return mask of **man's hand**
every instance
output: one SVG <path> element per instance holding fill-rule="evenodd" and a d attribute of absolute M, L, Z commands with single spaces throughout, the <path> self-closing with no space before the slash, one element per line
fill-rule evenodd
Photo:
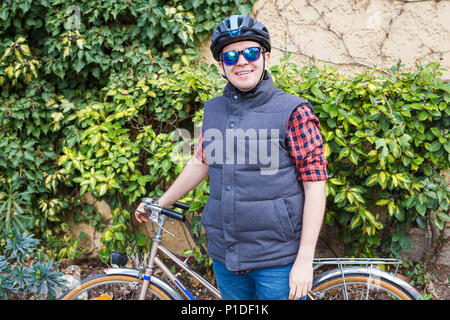
<path fill-rule="evenodd" d="M 289 299 L 298 299 L 304 297 L 311 290 L 313 277 L 313 260 L 315 248 L 322 222 L 325 209 L 326 196 L 325 189 L 325 181 L 304 181 L 303 183 L 305 194 L 305 198 L 303 214 L 303 221 L 300 245 L 298 254 L 291 271 L 290 276 L 290 290 Z"/>
<path fill-rule="evenodd" d="M 312 263 L 300 261 L 297 259 L 292 268 L 290 274 L 290 287 L 289 300 L 297 300 L 307 295 L 307 293 L 311 290 L 313 277 L 313 270 Z"/>
<path fill-rule="evenodd" d="M 193 156 L 188 162 L 180 174 L 171 186 L 158 200 L 160 207 L 167 208 L 181 198 L 187 193 L 195 188 L 209 173 L 207 164 L 203 163 Z M 144 203 L 140 203 L 135 212 L 135 217 L 139 223 L 148 222 L 148 218 L 144 214 Z"/>
<path fill-rule="evenodd" d="M 145 203 L 143 202 L 142 201 L 136 209 L 135 214 L 136 220 L 140 223 L 147 222 L 149 221 L 145 215 L 144 214 L 145 211 L 144 208 Z"/>

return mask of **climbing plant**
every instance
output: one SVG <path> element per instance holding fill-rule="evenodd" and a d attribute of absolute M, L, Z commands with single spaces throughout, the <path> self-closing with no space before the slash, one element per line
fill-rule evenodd
<path fill-rule="evenodd" d="M 191 149 L 195 143 L 195 121 L 201 121 L 203 102 L 221 93 L 224 83 L 215 67 L 199 63 L 197 45 L 205 40 L 219 21 L 233 13 L 250 13 L 254 1 L 211 0 L 181 1 L 92 1 L 82 0 L 73 5 L 60 0 L 18 0 L 3 2 L 0 9 L 0 167 L 0 230 L 13 227 L 21 231 L 30 230 L 50 245 L 46 254 L 58 258 L 75 256 L 78 245 L 75 239 L 63 236 L 70 230 L 66 217 L 71 210 L 78 221 L 89 221 L 103 232 L 101 257 L 105 261 L 112 250 L 135 251 L 134 240 L 129 223 L 134 208 L 143 196 L 160 196 L 182 169 L 186 160 L 178 151 L 187 141 L 179 138 L 180 128 L 192 134 L 187 143 Z M 443 172 L 448 171 L 450 146 L 449 135 L 449 85 L 440 80 L 440 66 L 436 63 L 419 65 L 412 72 L 396 65 L 381 76 L 375 69 L 352 77 L 342 77 L 331 67 L 318 67 L 315 63 L 300 68 L 286 60 L 271 69 L 277 86 L 290 93 L 304 97 L 312 103 L 320 120 L 330 177 L 327 183 L 327 224 L 336 228 L 350 255 L 400 254 L 401 249 L 409 249 L 410 243 L 404 232 L 409 225 L 432 225 L 442 232 L 448 220 L 449 187 Z M 208 196 L 208 182 L 206 181 L 183 199 L 193 204 L 189 224 L 198 245 L 192 252 L 198 262 L 208 263 L 201 245 L 207 240 L 201 229 L 200 214 Z M 80 199 L 89 191 L 95 199 L 107 201 L 111 208 L 112 220 L 108 226 Z M 146 235 L 137 234 L 138 243 L 144 247 L 148 244 Z"/>
<path fill-rule="evenodd" d="M 61 240 L 70 229 L 67 220 L 68 212 L 75 212 L 76 220 L 85 220 L 91 215 L 79 196 L 88 190 L 98 199 L 108 198 L 112 207 L 122 212 L 124 203 L 129 205 L 145 192 L 144 188 L 149 181 L 146 161 L 155 145 L 147 146 L 138 143 L 151 136 L 169 135 L 176 127 L 189 119 L 200 105 L 198 97 L 186 82 L 176 90 L 173 75 L 187 66 L 198 65 L 199 52 L 197 47 L 221 20 L 233 13 L 249 13 L 254 0 L 221 0 L 219 6 L 216 0 L 176 1 L 147 0 L 129 1 L 122 0 L 92 1 L 82 0 L 75 3 L 59 0 L 17 0 L 2 2 L 0 6 L 0 201 L 0 228 L 13 225 L 22 230 L 32 231 L 55 248 L 48 248 L 47 254 L 60 257 L 69 256 L 60 244 L 69 241 L 69 247 L 74 247 L 76 240 Z M 172 95 L 163 93 L 162 78 L 171 89 Z M 115 197 L 113 191 L 117 192 L 126 184 L 122 198 Z M 96 218 L 92 222 L 98 228 L 105 224 Z M 94 146 L 90 149 L 86 149 L 86 140 Z M 114 165 L 103 162 L 109 156 Z M 160 170 L 167 173 L 167 161 Z M 205 65 L 206 73 L 216 72 Z M 122 110 L 118 113 L 114 112 L 116 107 Z M 93 129 L 86 125 L 97 124 Z"/>
<path fill-rule="evenodd" d="M 339 76 L 336 69 L 329 67 L 319 68 L 313 63 L 298 70 L 295 64 L 286 62 L 273 68 L 279 86 L 290 93 L 300 95 L 311 102 L 320 120 L 330 178 L 327 182 L 327 201 L 326 223 L 339 228 L 339 236 L 349 249 L 348 254 L 372 256 L 385 250 L 399 257 L 401 249 L 411 249 L 411 243 L 405 232 L 407 226 L 416 225 L 425 228 L 427 224 L 434 226 L 443 234 L 444 226 L 450 219 L 448 212 L 450 197 L 450 189 L 447 178 L 450 160 L 450 107 L 450 84 L 441 80 L 442 68 L 435 62 L 416 66 L 416 70 L 409 71 L 398 65 L 388 70 L 388 75 L 378 76 L 376 69 L 353 77 Z"/>

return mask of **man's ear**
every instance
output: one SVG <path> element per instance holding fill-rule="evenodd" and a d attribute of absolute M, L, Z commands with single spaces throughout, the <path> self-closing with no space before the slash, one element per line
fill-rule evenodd
<path fill-rule="evenodd" d="M 269 63 L 270 61 L 270 52 L 266 52 L 264 53 L 265 55 L 265 59 L 266 63 Z"/>

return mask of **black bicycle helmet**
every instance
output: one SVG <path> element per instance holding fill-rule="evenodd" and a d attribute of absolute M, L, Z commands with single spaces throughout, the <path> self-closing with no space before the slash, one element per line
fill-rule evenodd
<path fill-rule="evenodd" d="M 242 15 L 233 15 L 225 20 L 217 26 L 212 36 L 210 48 L 214 58 L 218 61 L 220 61 L 220 55 L 223 48 L 229 44 L 239 41 L 250 40 L 258 42 L 264 47 L 267 52 L 271 52 L 271 43 L 268 29 L 260 22 L 253 18 Z"/>

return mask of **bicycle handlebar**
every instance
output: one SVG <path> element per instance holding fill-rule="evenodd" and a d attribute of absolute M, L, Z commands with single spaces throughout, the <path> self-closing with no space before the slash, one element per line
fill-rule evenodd
<path fill-rule="evenodd" d="M 174 206 L 183 210 L 189 210 L 189 204 L 184 203 L 176 201 L 173 205 Z"/>
<path fill-rule="evenodd" d="M 186 218 L 185 215 L 182 214 L 168 209 L 162 208 L 161 213 L 166 215 L 171 218 L 182 221 L 185 221 Z"/>
<path fill-rule="evenodd" d="M 152 210 L 156 210 L 165 215 L 173 219 L 183 221 L 186 219 L 184 215 L 180 213 L 168 209 L 162 208 L 151 204 L 147 204 L 144 206 L 144 210 L 147 212 L 151 212 Z"/>
<path fill-rule="evenodd" d="M 143 198 L 143 202 L 145 203 L 144 208 L 145 213 L 150 215 L 153 210 L 153 212 L 155 211 L 160 214 L 163 214 L 167 216 L 176 220 L 182 221 L 186 220 L 185 216 L 181 213 L 176 212 L 169 209 L 163 208 L 157 205 L 159 203 L 152 198 Z M 189 209 L 189 205 L 188 204 L 176 201 L 173 205 L 175 207 L 179 208 L 183 210 L 187 210 Z"/>

